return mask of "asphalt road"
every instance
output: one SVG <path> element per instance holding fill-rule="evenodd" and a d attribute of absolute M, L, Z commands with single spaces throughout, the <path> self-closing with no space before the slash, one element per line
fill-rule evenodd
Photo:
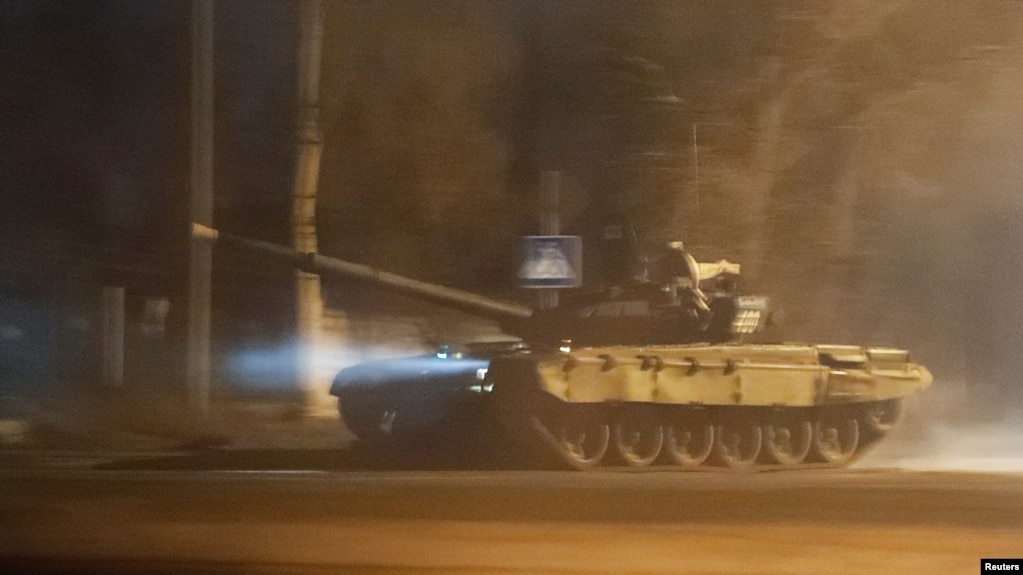
<path fill-rule="evenodd" d="M 812 470 L 751 473 L 710 472 L 586 473 L 542 471 L 481 471 L 450 469 L 376 469 L 371 466 L 337 465 L 338 452 L 219 452 L 214 454 L 120 458 L 109 455 L 20 454 L 0 466 L 0 571 L 103 573 L 521 573 L 878 574 L 882 573 L 977 574 L 981 557 L 1023 557 L 1023 475 L 914 472 L 886 469 Z"/>

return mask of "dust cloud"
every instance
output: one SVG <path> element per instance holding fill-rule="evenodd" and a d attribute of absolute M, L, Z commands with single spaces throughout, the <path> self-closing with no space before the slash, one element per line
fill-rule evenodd
<path fill-rule="evenodd" d="M 867 454 L 859 466 L 903 469 L 914 471 L 948 471 L 982 473 L 1023 473 L 1023 414 L 1017 411 L 993 410 L 993 414 L 985 416 L 971 405 L 970 389 L 965 382 L 951 382 L 946 380 L 938 387 L 906 400 L 903 419 L 886 440 L 880 443 L 875 450 Z"/>
<path fill-rule="evenodd" d="M 863 465 L 873 467 L 889 467 L 917 471 L 947 471 L 989 473 L 1023 473 L 1023 435 L 1019 420 L 1006 418 L 982 423 L 972 422 L 940 422 L 929 425 L 911 433 L 910 438 L 897 433 L 891 440 L 881 445 L 876 452 L 870 455 Z"/>
<path fill-rule="evenodd" d="M 909 470 L 1014 473 L 1023 473 L 1023 438 L 1018 421 L 1012 422 L 994 422 L 966 427 L 949 425 L 934 426 L 929 432 L 927 441 L 917 445 L 920 455 L 901 458 L 895 461 L 895 466 Z"/>

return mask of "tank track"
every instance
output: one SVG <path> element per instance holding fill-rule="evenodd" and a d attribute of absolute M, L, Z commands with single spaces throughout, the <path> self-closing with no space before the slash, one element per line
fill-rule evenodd
<path fill-rule="evenodd" d="M 560 468 L 625 472 L 664 471 L 697 472 L 754 472 L 845 467 L 860 459 L 883 439 L 901 416 L 901 403 L 897 400 L 802 408 L 623 404 L 570 404 L 543 399 L 535 403 L 526 418 L 516 424 L 529 426 L 529 449 L 542 451 L 539 456 Z M 517 436 L 523 438 L 520 427 Z"/>

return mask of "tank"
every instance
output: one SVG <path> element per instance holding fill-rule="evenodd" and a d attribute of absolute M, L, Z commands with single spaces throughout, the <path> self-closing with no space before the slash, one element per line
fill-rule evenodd
<path fill-rule="evenodd" d="M 877 444 L 900 419 L 904 399 L 929 387 L 933 378 L 926 368 L 910 361 L 907 350 L 845 345 L 757 343 L 756 337 L 770 321 L 769 299 L 735 293 L 739 265 L 724 261 L 698 265 L 698 280 L 691 290 L 648 280 L 580 295 L 551 310 L 541 310 L 398 276 L 363 265 L 232 235 L 194 224 L 192 236 L 250 252 L 311 273 L 350 278 L 500 321 L 504 330 L 517 338 L 442 349 L 431 355 L 366 363 L 340 370 L 329 391 L 337 397 L 342 420 L 371 449 L 394 450 L 416 445 L 452 443 L 469 436 L 485 443 L 509 445 L 527 457 L 579 470 L 607 467 L 618 469 L 651 468 L 684 470 L 792 468 L 849 465 Z"/>

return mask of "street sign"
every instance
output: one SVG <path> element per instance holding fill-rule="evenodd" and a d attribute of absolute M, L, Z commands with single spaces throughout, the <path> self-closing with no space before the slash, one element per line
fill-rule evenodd
<path fill-rule="evenodd" d="M 517 274 L 520 287 L 531 288 L 569 288 L 582 286 L 582 241 L 580 236 L 526 236 L 522 238 L 522 253 L 521 264 Z"/>

